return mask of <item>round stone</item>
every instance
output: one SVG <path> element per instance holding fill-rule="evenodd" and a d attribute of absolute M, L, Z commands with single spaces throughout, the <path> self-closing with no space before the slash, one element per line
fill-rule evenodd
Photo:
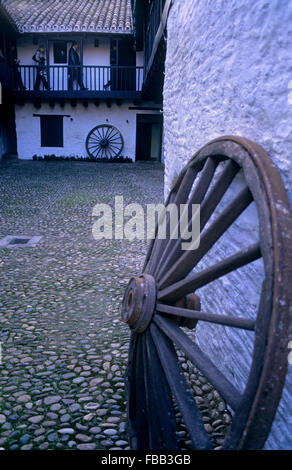
<path fill-rule="evenodd" d="M 27 445 L 23 445 L 21 448 L 21 450 L 31 450 L 33 448 L 33 444 L 25 444 Z"/>
<path fill-rule="evenodd" d="M 40 450 L 44 450 L 48 449 L 49 445 L 47 442 L 43 442 L 45 443 L 42 443 L 39 447 Z"/>
<path fill-rule="evenodd" d="M 73 403 L 73 404 L 69 406 L 69 410 L 72 414 L 73 413 L 80 409 L 81 407 L 81 405 L 77 403 Z"/>
<path fill-rule="evenodd" d="M 75 433 L 74 429 L 72 428 L 61 428 L 63 429 L 59 429 L 58 432 L 58 433 L 63 434 L 70 434 L 70 435 Z"/>
<path fill-rule="evenodd" d="M 106 429 L 104 432 L 104 434 L 108 436 L 112 436 L 117 434 L 117 430 L 110 428 L 111 429 Z"/>
<path fill-rule="evenodd" d="M 45 405 L 51 405 L 60 401 L 61 399 L 61 397 L 59 396 L 47 396 L 49 397 L 45 397 L 44 402 Z"/>
<path fill-rule="evenodd" d="M 17 397 L 17 403 L 26 403 L 30 401 L 31 397 L 29 395 L 25 394 L 23 395 L 19 395 L 21 396 Z"/>
<path fill-rule="evenodd" d="M 6 418 L 5 415 L 1 414 L 0 415 L 0 424 L 4 424 L 6 422 Z"/>
<path fill-rule="evenodd" d="M 117 423 L 121 420 L 119 418 L 115 417 L 110 417 L 106 420 L 110 423 Z"/>
<path fill-rule="evenodd" d="M 212 424 L 214 428 L 216 428 L 222 424 L 222 420 L 220 419 L 216 420 L 212 423 Z"/>
<path fill-rule="evenodd" d="M 70 421 L 70 415 L 68 414 L 64 414 L 60 419 L 62 423 L 66 423 L 66 422 Z"/>
<path fill-rule="evenodd" d="M 20 437 L 20 443 L 23 444 L 27 444 L 27 443 L 30 439 L 30 435 L 26 434 L 24 434 L 24 435 Z"/>
<path fill-rule="evenodd" d="M 88 404 L 87 402 L 84 406 L 85 409 L 90 410 L 95 410 L 100 407 L 100 404 L 99 403 L 89 402 Z"/>
<path fill-rule="evenodd" d="M 50 442 L 55 442 L 58 438 L 57 433 L 50 433 L 49 435 L 48 433 L 47 440 Z"/>
<path fill-rule="evenodd" d="M 76 439 L 80 441 L 85 443 L 91 441 L 92 438 L 84 434 L 79 433 L 75 436 L 76 438 Z"/>
<path fill-rule="evenodd" d="M 205 425 L 204 423 L 205 430 L 209 433 L 213 432 L 212 431 L 212 426 L 210 424 L 206 423 Z"/>
<path fill-rule="evenodd" d="M 82 450 L 95 450 L 96 448 L 96 444 L 92 443 L 82 443 L 84 444 L 79 444 L 77 445 L 77 449 Z"/>
<path fill-rule="evenodd" d="M 128 442 L 124 440 L 118 440 L 114 443 L 118 446 L 122 446 L 121 447 L 128 445 Z"/>
<path fill-rule="evenodd" d="M 59 403 L 55 403 L 57 404 L 53 404 L 50 408 L 53 412 L 56 411 L 60 410 L 61 406 Z"/>
<path fill-rule="evenodd" d="M 40 415 L 36 415 L 38 416 L 33 416 L 29 418 L 28 417 L 28 421 L 34 424 L 37 424 L 41 422 L 42 420 L 43 422 L 44 416 Z"/>
<path fill-rule="evenodd" d="M 218 406 L 218 410 L 221 412 L 223 412 L 225 410 L 225 406 L 224 402 L 221 401 Z"/>
<path fill-rule="evenodd" d="M 100 434 L 101 432 L 101 428 L 96 426 L 97 427 L 94 427 L 90 428 L 90 433 L 95 434 Z"/>
<path fill-rule="evenodd" d="M 102 378 L 95 378 L 91 380 L 89 384 L 92 387 L 98 385 L 102 382 L 103 382 L 104 379 Z"/>
<path fill-rule="evenodd" d="M 77 377 L 73 379 L 73 383 L 79 384 L 85 381 L 85 378 L 83 377 Z"/>

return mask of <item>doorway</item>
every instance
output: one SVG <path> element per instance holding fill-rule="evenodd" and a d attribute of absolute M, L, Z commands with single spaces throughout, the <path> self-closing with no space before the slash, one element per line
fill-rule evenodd
<path fill-rule="evenodd" d="M 136 161 L 160 161 L 161 159 L 162 128 L 162 114 L 137 114 L 136 135 Z"/>
<path fill-rule="evenodd" d="M 117 90 L 121 91 L 130 90 L 136 90 L 136 72 L 135 68 L 136 64 L 136 55 L 134 49 L 134 45 L 133 38 L 125 38 L 119 40 L 111 39 L 110 48 L 111 81 L 111 90 Z"/>

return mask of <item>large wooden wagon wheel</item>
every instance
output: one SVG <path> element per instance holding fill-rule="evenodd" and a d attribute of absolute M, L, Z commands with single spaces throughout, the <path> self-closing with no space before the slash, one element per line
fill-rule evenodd
<path fill-rule="evenodd" d="M 87 137 L 86 142 L 86 149 L 88 154 L 91 158 L 100 159 L 111 159 L 120 155 L 122 151 L 124 143 L 122 135 L 118 129 L 111 125 L 104 124 L 95 127 L 90 131 Z"/>
<path fill-rule="evenodd" d="M 292 224 L 291 212 L 285 190 L 278 172 L 270 159 L 260 146 L 246 139 L 229 136 L 214 140 L 202 148 L 189 162 L 180 175 L 166 202 L 178 204 L 201 204 L 201 233 L 199 249 L 189 251 L 181 251 L 181 239 L 175 240 L 168 235 L 164 241 L 157 236 L 149 248 L 142 275 L 132 278 L 125 292 L 122 308 L 122 318 L 132 330 L 131 335 L 128 369 L 126 377 L 130 442 L 132 449 L 179 449 L 175 411 L 178 407 L 195 450 L 212 448 L 211 439 L 206 431 L 195 401 L 177 357 L 177 350 L 181 350 L 185 355 L 205 376 L 232 410 L 232 420 L 221 449 L 259 449 L 263 447 L 270 430 L 280 400 L 287 367 L 288 342 L 291 337 L 291 296 L 292 258 L 291 254 Z M 253 336 L 253 352 L 250 370 L 244 391 L 240 393 L 234 385 L 197 345 L 183 327 L 193 328 L 198 321 L 212 323 L 250 331 Z M 244 317 L 235 313 L 226 315 L 200 311 L 200 299 L 194 292 L 210 283 L 208 294 L 212 295 L 212 281 L 252 262 L 262 257 L 264 276 L 256 318 Z M 259 233 L 257 242 L 246 247 L 202 270 L 192 270 L 253 201 L 255 202 L 259 223 Z M 244 182 L 243 188 L 218 212 L 223 203 L 225 194 L 236 176 Z M 169 218 L 166 212 L 166 221 L 169 225 Z"/>

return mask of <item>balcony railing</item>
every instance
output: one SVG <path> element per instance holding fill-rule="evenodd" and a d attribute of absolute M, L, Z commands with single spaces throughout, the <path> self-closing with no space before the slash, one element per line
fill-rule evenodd
<path fill-rule="evenodd" d="M 91 65 L 77 66 L 51 65 L 41 69 L 34 65 L 21 65 L 17 68 L 19 73 L 15 72 L 15 89 L 26 91 L 46 91 L 46 84 L 50 91 L 64 92 L 67 91 L 78 91 L 84 88 L 91 92 L 137 92 L 141 91 L 143 82 L 143 67 L 121 66 L 99 66 Z"/>

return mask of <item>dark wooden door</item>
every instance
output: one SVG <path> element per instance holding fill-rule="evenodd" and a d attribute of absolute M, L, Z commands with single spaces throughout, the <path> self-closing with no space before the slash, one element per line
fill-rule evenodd
<path fill-rule="evenodd" d="M 111 72 L 111 90 L 120 90 L 124 91 L 129 90 L 135 90 L 136 86 L 136 73 L 135 69 L 136 63 L 136 55 L 134 49 L 133 38 L 126 38 L 119 40 L 112 39 L 111 42 L 110 56 Z"/>
<path fill-rule="evenodd" d="M 138 120 L 137 124 L 136 145 L 136 160 L 150 160 L 151 156 L 151 147 L 152 127 L 152 123 L 148 122 L 139 122 Z"/>

